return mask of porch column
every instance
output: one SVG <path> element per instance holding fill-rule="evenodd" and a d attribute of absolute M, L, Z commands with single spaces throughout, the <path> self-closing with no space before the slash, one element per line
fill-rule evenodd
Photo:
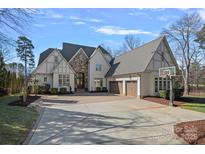
<path fill-rule="evenodd" d="M 123 96 L 127 95 L 126 94 L 126 82 L 123 78 Z"/>

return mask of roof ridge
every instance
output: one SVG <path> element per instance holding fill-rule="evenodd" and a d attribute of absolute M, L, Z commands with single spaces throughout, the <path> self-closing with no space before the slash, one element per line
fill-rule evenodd
<path fill-rule="evenodd" d="M 162 39 L 166 36 L 161 36 L 159 37 L 144 44 L 135 48 L 131 51 L 126 52 L 119 55 L 114 58 L 118 58 L 124 55 L 129 54 L 135 52 L 135 50 L 142 47 L 146 45 L 154 42 L 155 41 L 160 40 L 158 39 Z"/>
<path fill-rule="evenodd" d="M 96 47 L 84 45 L 78 44 L 67 42 L 63 42 L 63 44 L 69 44 L 79 46 L 88 47 L 92 48 L 96 48 Z"/>

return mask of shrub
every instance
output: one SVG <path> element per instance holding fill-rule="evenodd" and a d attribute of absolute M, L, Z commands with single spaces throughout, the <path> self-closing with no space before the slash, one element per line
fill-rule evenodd
<path fill-rule="evenodd" d="M 54 94 L 58 94 L 58 88 L 51 88 L 51 94 L 56 95 Z"/>
<path fill-rule="evenodd" d="M 34 85 L 34 94 L 37 94 L 38 92 L 38 88 L 39 86 L 38 85 Z"/>
<path fill-rule="evenodd" d="M 43 87 L 45 86 L 38 85 L 37 92 L 38 90 L 38 94 L 43 94 L 45 88 Z"/>
<path fill-rule="evenodd" d="M 49 93 L 50 85 L 51 84 L 45 84 L 43 91 L 44 93 L 48 94 Z"/>
<path fill-rule="evenodd" d="M 179 98 L 183 95 L 183 89 L 174 89 L 174 97 L 178 99 Z"/>
<path fill-rule="evenodd" d="M 69 93 L 72 94 L 73 93 L 72 88 L 70 85 L 69 89 Z"/>
<path fill-rule="evenodd" d="M 168 100 L 171 98 L 169 98 L 170 96 L 170 90 L 160 90 L 159 94 L 160 92 L 160 97 Z M 176 99 L 180 98 L 183 94 L 183 89 L 175 89 L 173 90 L 174 100 L 176 97 Z"/>
<path fill-rule="evenodd" d="M 107 88 L 105 87 L 103 87 L 102 90 L 102 92 L 108 92 Z"/>
<path fill-rule="evenodd" d="M 0 88 L 0 97 L 8 94 L 8 90 L 4 88 Z"/>
<path fill-rule="evenodd" d="M 167 90 L 160 90 L 159 92 L 159 96 L 162 98 L 167 99 L 169 99 L 169 91 Z"/>
<path fill-rule="evenodd" d="M 28 94 L 31 94 L 32 92 L 33 87 L 31 86 L 32 85 L 28 86 Z"/>
<path fill-rule="evenodd" d="M 101 87 L 96 87 L 96 92 L 100 92 L 101 91 Z"/>
<path fill-rule="evenodd" d="M 60 88 L 60 94 L 66 94 L 67 92 L 67 88 Z"/>

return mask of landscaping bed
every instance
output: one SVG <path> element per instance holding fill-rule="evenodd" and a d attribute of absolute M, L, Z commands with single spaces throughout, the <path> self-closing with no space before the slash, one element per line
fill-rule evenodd
<path fill-rule="evenodd" d="M 39 96 L 33 96 L 29 95 L 28 94 L 26 103 L 23 103 L 23 96 L 18 96 L 20 97 L 16 100 L 9 103 L 8 104 L 8 105 L 13 106 L 27 106 L 31 103 L 35 101 L 41 97 Z"/>
<path fill-rule="evenodd" d="M 0 97 L 0 144 L 7 144 L 11 145 L 16 144 L 22 144 L 27 136 L 29 132 L 32 128 L 37 118 L 38 114 L 35 108 L 26 107 L 18 106 L 12 106 L 8 105 L 9 103 L 14 102 L 19 100 L 19 96 L 18 95 L 14 95 L 12 96 L 8 96 Z"/>
<path fill-rule="evenodd" d="M 205 120 L 199 120 L 197 121 L 192 121 L 184 122 L 177 124 L 174 126 L 174 130 L 175 134 L 176 134 L 180 137 L 184 139 L 187 143 L 192 144 L 201 144 L 205 145 Z"/>
<path fill-rule="evenodd" d="M 145 100 L 158 103 L 164 105 L 169 105 L 169 100 L 163 98 L 157 97 L 145 97 L 144 100 Z M 174 105 L 179 106 L 185 103 L 184 100 L 180 98 L 181 99 L 174 100 Z"/>

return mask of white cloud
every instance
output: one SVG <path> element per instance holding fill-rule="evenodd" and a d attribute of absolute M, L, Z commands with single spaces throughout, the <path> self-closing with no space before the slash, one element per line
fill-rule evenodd
<path fill-rule="evenodd" d="M 102 33 L 108 35 L 124 35 L 133 34 L 137 34 L 152 35 L 157 35 L 157 34 L 152 32 L 146 31 L 139 29 L 129 29 L 113 26 L 105 26 L 101 27 L 97 29 L 96 28 L 96 32 Z"/>
<path fill-rule="evenodd" d="M 78 25 L 83 25 L 87 23 L 80 21 L 76 21 L 78 22 L 73 22 L 73 24 Z"/>
<path fill-rule="evenodd" d="M 202 19 L 203 20 L 205 21 L 205 9 L 200 9 L 198 12 L 200 16 Z"/>
<path fill-rule="evenodd" d="M 33 24 L 34 27 L 42 28 L 46 26 L 45 24 Z"/>
<path fill-rule="evenodd" d="M 156 12 L 160 12 L 165 11 L 165 8 L 140 8 L 136 9 L 132 9 L 132 11 L 128 13 L 128 15 L 133 16 L 148 16 L 147 11 Z"/>
<path fill-rule="evenodd" d="M 98 23 L 103 21 L 101 19 L 93 18 L 81 18 L 77 16 L 69 16 L 70 21 L 71 20 L 75 20 L 87 22 L 93 22 Z"/>
<path fill-rule="evenodd" d="M 55 18 L 59 19 L 64 17 L 65 16 L 61 14 L 56 12 L 56 11 L 49 9 L 47 9 L 42 11 L 38 14 L 42 14 L 47 18 Z"/>
<path fill-rule="evenodd" d="M 103 21 L 100 19 L 92 18 L 88 18 L 86 19 L 84 20 L 86 21 L 95 22 L 98 23 Z"/>
<path fill-rule="evenodd" d="M 74 20 L 80 20 L 82 19 L 76 16 L 69 16 L 69 19 Z"/>

